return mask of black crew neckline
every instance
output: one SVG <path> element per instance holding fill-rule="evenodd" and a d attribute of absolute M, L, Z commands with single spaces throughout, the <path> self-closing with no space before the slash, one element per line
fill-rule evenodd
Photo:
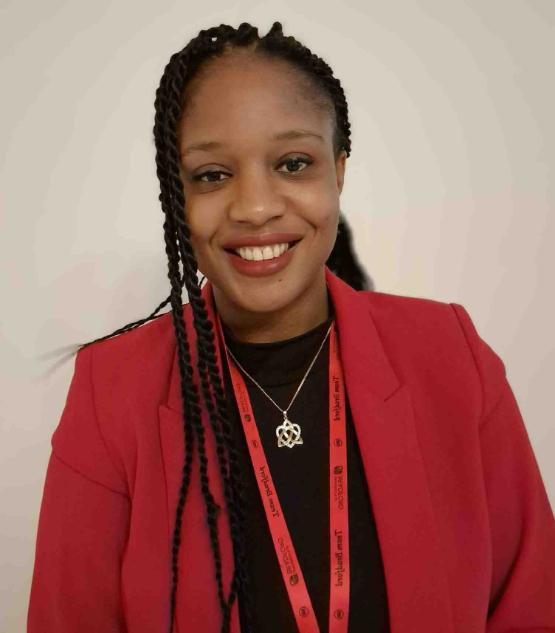
<path fill-rule="evenodd" d="M 237 339 L 226 324 L 221 320 L 222 328 L 227 346 L 245 370 L 261 385 L 265 387 L 276 387 L 294 384 L 298 385 L 319 348 L 325 336 L 327 331 L 335 317 L 332 304 L 328 297 L 329 314 L 328 318 L 312 328 L 296 336 L 271 342 L 247 342 Z M 328 370 L 329 352 L 328 354 L 330 332 L 307 377 L 307 382 L 313 375 Z M 252 381 L 241 372 L 247 384 L 252 385 Z M 224 361 L 226 352 L 222 349 Z M 230 362 L 234 361 L 230 356 Z"/>

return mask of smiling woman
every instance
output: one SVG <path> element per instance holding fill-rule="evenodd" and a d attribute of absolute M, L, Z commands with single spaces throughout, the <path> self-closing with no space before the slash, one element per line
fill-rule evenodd
<path fill-rule="evenodd" d="M 323 265 L 329 257 L 336 239 L 339 214 L 339 198 L 343 185 L 347 153 L 337 133 L 335 107 L 329 93 L 313 75 L 254 43 L 245 47 L 229 47 L 219 56 L 204 63 L 184 91 L 183 109 L 178 129 L 185 198 L 185 214 L 198 267 L 213 284 L 219 315 L 246 341 L 261 342 L 296 336 L 327 319 L 327 304 Z M 227 253 L 229 246 L 251 247 L 241 253 Z"/>
<path fill-rule="evenodd" d="M 249 23 L 206 29 L 170 58 L 156 94 L 154 136 L 171 294 L 150 316 L 80 347 L 64 411 L 53 438 L 41 509 L 28 618 L 28 633 L 170 632 L 359 633 L 453 633 L 555 630 L 555 525 L 543 483 L 502 360 L 480 336 L 463 305 L 372 291 L 351 247 L 351 236 L 339 205 L 351 144 L 347 105 L 343 89 L 329 66 L 275 23 L 264 37 Z M 169 301 L 172 312 L 153 319 Z M 181 302 L 184 285 L 190 302 Z"/>

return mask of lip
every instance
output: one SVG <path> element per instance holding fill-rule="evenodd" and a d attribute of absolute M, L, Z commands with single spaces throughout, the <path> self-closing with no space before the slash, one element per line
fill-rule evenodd
<path fill-rule="evenodd" d="M 236 253 L 224 251 L 230 262 L 239 273 L 249 276 L 256 277 L 260 277 L 277 273 L 283 269 L 289 264 L 296 248 L 297 244 L 288 248 L 283 254 L 278 257 L 266 260 L 249 261 L 244 259 Z"/>
<path fill-rule="evenodd" d="M 303 235 L 297 233 L 285 232 L 276 232 L 257 235 L 241 235 L 222 244 L 222 248 L 227 249 L 236 249 L 245 246 L 258 246 L 258 247 L 275 244 L 284 243 L 288 243 L 293 241 L 297 241 L 303 238 Z"/>

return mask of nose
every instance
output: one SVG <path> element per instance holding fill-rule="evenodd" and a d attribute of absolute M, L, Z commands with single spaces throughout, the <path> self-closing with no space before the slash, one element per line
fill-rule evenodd
<path fill-rule="evenodd" d="M 276 175 L 271 173 L 267 168 L 257 166 L 234 175 L 234 185 L 232 189 L 232 197 L 229 203 L 228 214 L 231 221 L 241 223 L 247 223 L 257 226 L 264 224 L 273 218 L 282 216 L 285 210 L 285 201 L 279 190 Z"/>

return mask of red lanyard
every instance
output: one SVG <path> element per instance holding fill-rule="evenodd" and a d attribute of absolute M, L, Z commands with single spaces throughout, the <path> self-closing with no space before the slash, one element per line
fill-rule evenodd
<path fill-rule="evenodd" d="M 329 372 L 329 482 L 330 504 L 330 588 L 329 633 L 348 633 L 350 576 L 348 514 L 346 421 L 344 380 L 338 351 L 337 336 L 334 323 L 330 335 Z M 224 344 L 236 399 L 252 463 L 275 549 L 296 622 L 300 633 L 319 633 L 319 627 L 283 513 L 261 442 L 247 389 L 240 371 L 230 357 Z M 222 341 L 224 341 L 220 319 L 217 314 L 217 325 Z M 296 450 L 286 447 L 279 450 Z"/>

